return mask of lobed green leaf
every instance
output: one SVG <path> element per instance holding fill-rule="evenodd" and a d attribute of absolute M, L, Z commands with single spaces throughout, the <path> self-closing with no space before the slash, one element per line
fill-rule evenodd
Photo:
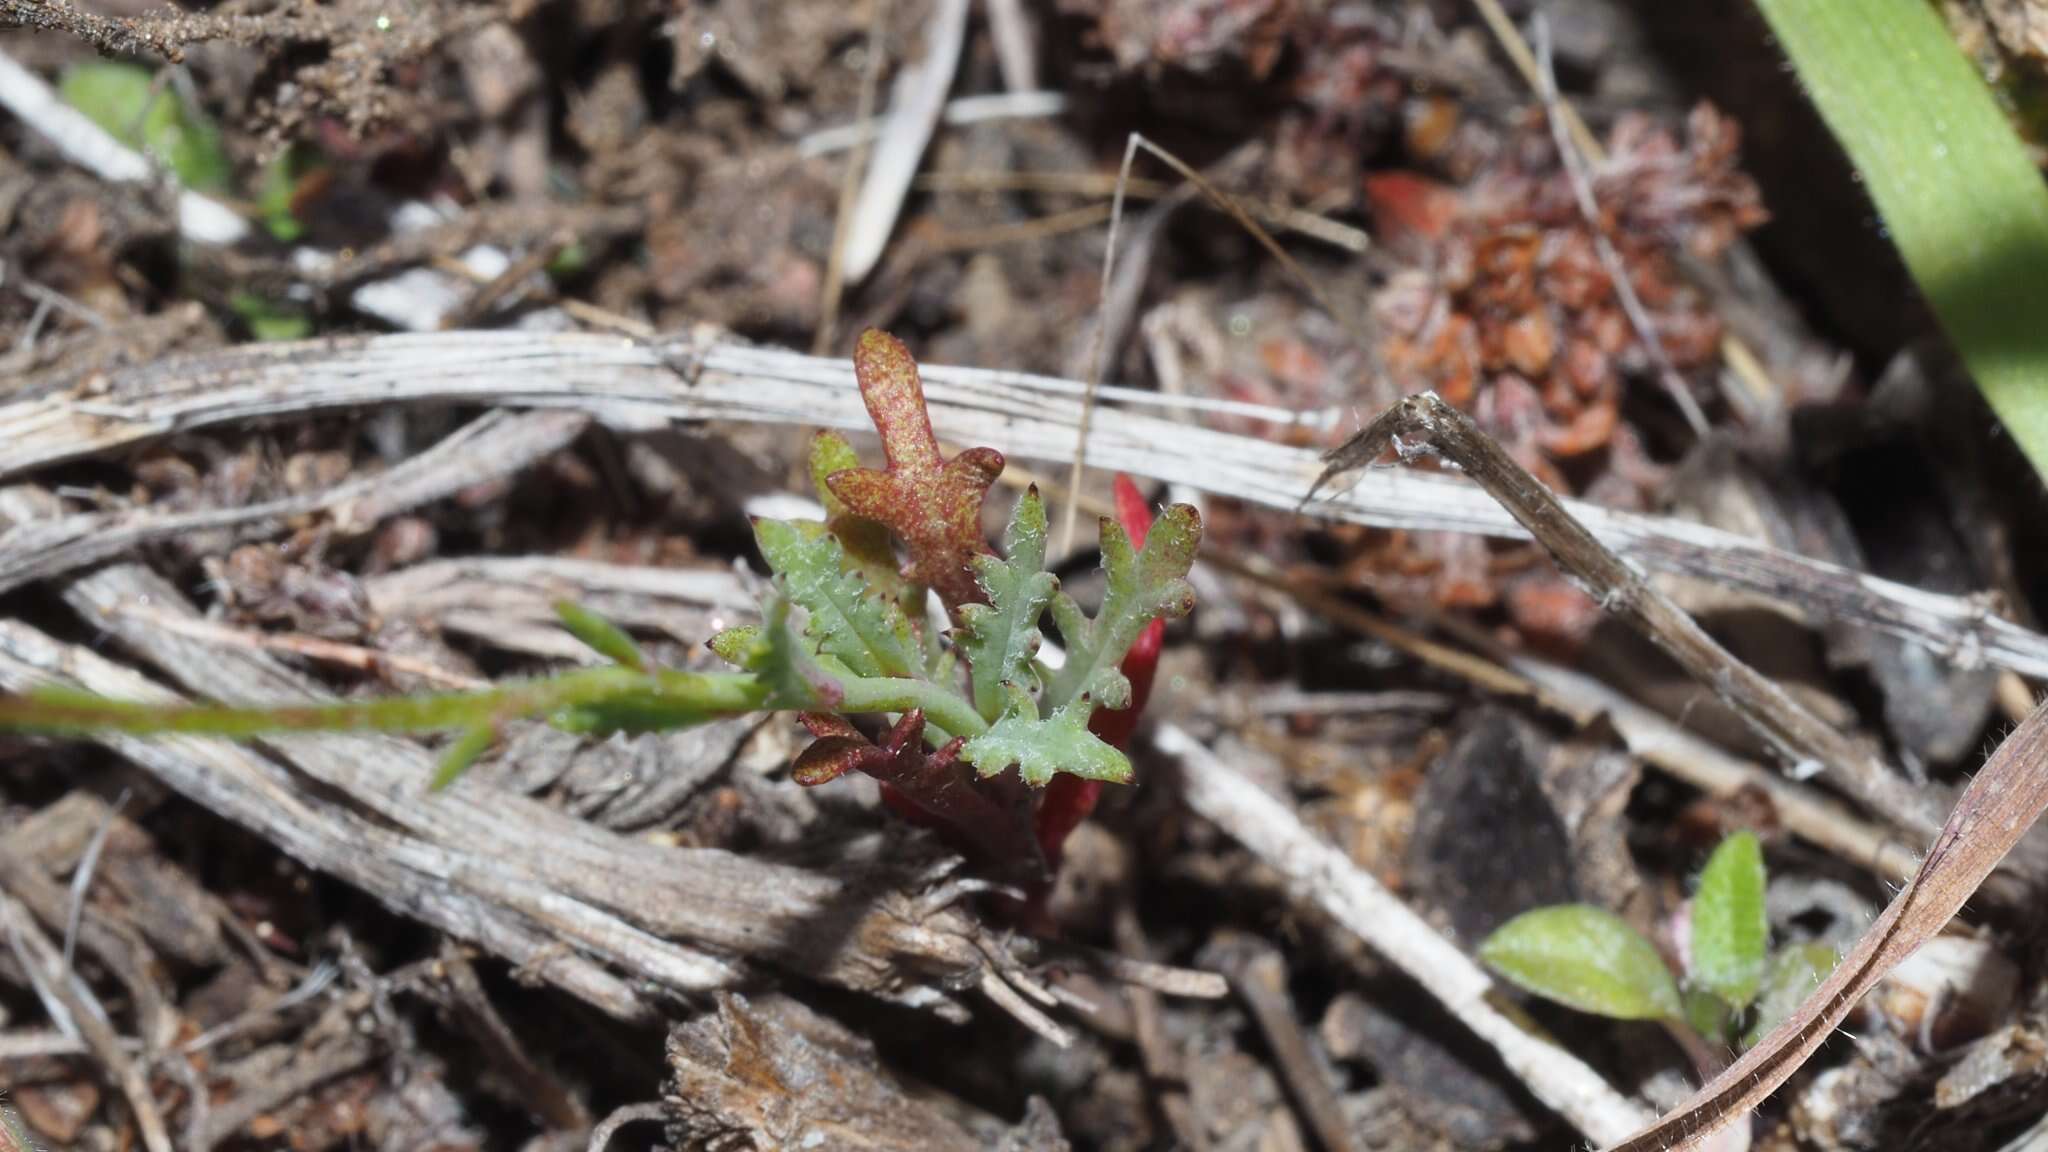
<path fill-rule="evenodd" d="M 841 542 L 851 569 L 859 573 L 873 589 L 905 601 L 918 592 L 900 573 L 885 524 L 854 514 L 832 490 L 830 480 L 833 475 L 861 468 L 860 459 L 848 440 L 834 431 L 820 431 L 812 439 L 808 467 L 815 492 L 826 509 L 827 529 Z"/>
<path fill-rule="evenodd" d="M 1047 784 L 1057 772 L 1119 784 L 1129 782 L 1133 773 L 1128 758 L 1087 730 L 1092 705 L 1083 700 L 1055 709 L 1050 717 L 1040 718 L 1038 704 L 1028 691 L 1013 682 L 1006 685 L 1007 705 L 1000 718 L 987 731 L 967 741 L 959 755 L 984 778 L 998 775 L 1015 765 L 1025 783 L 1037 787 Z"/>
<path fill-rule="evenodd" d="M 989 603 L 962 605 L 955 614 L 959 623 L 955 643 L 968 660 L 974 705 L 984 718 L 994 721 L 1002 714 L 1007 700 L 1005 683 L 1026 684 L 1033 675 L 1032 663 L 1043 641 L 1038 625 L 1046 606 L 1058 589 L 1058 579 L 1044 570 L 1048 524 L 1044 506 L 1034 486 L 1018 502 L 1004 537 L 1005 560 L 986 555 L 974 558 L 976 577 Z"/>
<path fill-rule="evenodd" d="M 718 656 L 758 677 L 764 691 L 760 708 L 772 710 L 817 711 L 834 709 L 842 702 L 844 691 L 838 679 L 825 670 L 791 624 L 789 600 L 777 586 L 763 598 L 761 625 L 730 628 L 713 638 L 709 645 Z"/>
<path fill-rule="evenodd" d="M 1510 920 L 1481 943 L 1479 957 L 1508 980 L 1527 991 L 1584 1012 L 1619 1019 L 1678 1019 L 1685 1014 L 1676 982 L 1655 947 L 1616 914 L 1591 905 L 1573 904 L 1538 908 Z"/>
<path fill-rule="evenodd" d="M 1100 520 L 1101 544 L 1107 586 L 1101 610 L 1092 621 L 1068 595 L 1057 595 L 1051 609 L 1067 643 L 1067 663 L 1053 675 L 1045 695 L 1049 709 L 1068 705 L 1086 694 L 1102 692 L 1138 635 L 1152 620 L 1183 617 L 1193 608 L 1194 591 L 1186 579 L 1200 544 L 1201 528 L 1199 514 L 1189 505 L 1173 505 L 1151 526 L 1142 551 L 1134 550 L 1124 529 L 1111 517 Z"/>
<path fill-rule="evenodd" d="M 819 651 L 836 659 L 855 675 L 912 678 L 924 674 L 923 656 L 904 613 L 894 601 L 871 593 L 859 576 L 847 570 L 846 552 L 838 540 L 818 525 L 765 519 L 755 521 L 756 540 L 785 595 L 809 614 L 808 632 L 818 641 Z"/>

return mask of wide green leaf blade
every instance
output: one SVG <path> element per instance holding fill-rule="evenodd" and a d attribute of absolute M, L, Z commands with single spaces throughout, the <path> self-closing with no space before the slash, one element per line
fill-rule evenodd
<path fill-rule="evenodd" d="M 1728 837 L 1716 848 L 1702 872 L 1691 910 L 1691 979 L 1735 1008 L 1746 1007 L 1755 995 L 1764 972 L 1768 942 L 1768 922 L 1764 903 L 1766 876 L 1760 843 L 1754 833 L 1742 832 Z"/>
<path fill-rule="evenodd" d="M 1480 958 L 1509 981 L 1529 992 L 1582 1011 L 1617 1019 L 1669 1019 L 1682 1017 L 1683 1009 L 1675 981 L 1655 947 L 1618 916 L 1595 906 L 1574 904 L 1538 908 L 1514 918 L 1493 933 L 1479 948 Z"/>
<path fill-rule="evenodd" d="M 2048 300 L 2048 187 L 1985 82 L 1951 37 L 1935 5 L 1922 0 L 1757 0 L 1803 85 L 1854 164 L 1903 260 L 1988 402 L 2039 473 L 2048 476 L 2048 325 L 2041 322 L 2042 301 Z"/>

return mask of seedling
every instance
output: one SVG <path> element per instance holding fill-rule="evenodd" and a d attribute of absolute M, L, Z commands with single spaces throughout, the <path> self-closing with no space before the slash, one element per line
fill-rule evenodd
<path fill-rule="evenodd" d="M 1692 1050 L 1695 1036 L 1722 1048 L 1750 1047 L 1795 1010 L 1835 966 L 1835 950 L 1819 944 L 1791 944 L 1771 953 L 1764 900 L 1766 874 L 1759 842 L 1752 832 L 1728 836 L 1708 859 L 1690 906 L 1683 971 L 1674 973 L 1656 946 L 1611 911 L 1584 904 L 1545 906 L 1517 916 L 1492 933 L 1479 947 L 1480 958 L 1507 980 L 1529 992 L 1581 1011 L 1616 1019 L 1657 1021 L 1666 1025 Z"/>
<path fill-rule="evenodd" d="M 933 434 L 916 365 L 897 339 L 870 329 L 860 337 L 854 363 L 861 393 L 884 444 L 885 468 L 865 469 L 843 436 L 819 432 L 811 446 L 811 471 L 828 516 L 824 523 L 757 519 L 754 536 L 771 573 L 758 623 L 720 633 L 709 646 L 736 670 L 712 673 L 659 667 L 618 627 L 575 603 L 557 605 L 562 625 L 609 664 L 472 692 L 274 707 L 145 706 L 52 687 L 0 701 L 0 729 L 76 735 L 183 733 L 245 739 L 298 730 L 452 731 L 433 786 L 446 786 L 496 743 L 511 722 L 536 719 L 575 733 L 654 732 L 757 711 L 794 711 L 816 739 L 798 758 L 793 776 L 809 787 L 858 771 L 879 780 L 890 805 L 984 858 L 1005 879 L 1040 890 L 1068 832 L 1092 809 L 1101 783 L 1129 783 L 1133 770 L 1121 747 L 1149 689 L 1164 620 L 1189 613 L 1195 597 L 1186 579 L 1200 541 L 1200 517 L 1187 505 L 1168 507 L 1155 523 L 1129 481 L 1118 484 L 1120 519 L 1101 519 L 1101 547 L 1108 588 L 1092 617 L 1045 571 L 1047 512 L 1034 488 L 1017 501 L 997 555 L 982 536 L 982 505 L 1005 460 L 989 447 L 944 457 Z M 1054 668 L 1041 658 L 1041 622 L 1049 610 L 1065 644 L 1064 661 Z M 879 739 L 849 719 L 860 714 L 887 718 Z M 934 627 L 924 608 L 935 594 L 951 628 Z"/>
<path fill-rule="evenodd" d="M 171 172 L 185 188 L 209 195 L 228 195 L 234 190 L 233 169 L 218 125 L 149 69 L 121 61 L 91 60 L 69 67 L 59 85 L 64 100 L 123 144 L 147 153 Z M 296 210 L 301 182 L 318 169 L 318 156 L 307 148 L 296 146 L 281 150 L 265 168 L 255 190 L 253 206 L 264 225 L 279 242 L 293 242 L 304 232 Z M 258 341 L 301 340 L 312 333 L 312 318 L 303 307 L 256 292 L 238 289 L 230 293 L 226 304 Z"/>

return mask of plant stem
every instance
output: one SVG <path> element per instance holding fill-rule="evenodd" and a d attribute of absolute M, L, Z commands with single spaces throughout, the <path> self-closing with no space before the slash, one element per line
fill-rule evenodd
<path fill-rule="evenodd" d="M 1688 1022 L 1682 1019 L 1665 1019 L 1660 1022 L 1669 1035 L 1684 1053 L 1694 1068 L 1699 1082 L 1703 1084 L 1711 1081 L 1727 1067 L 1729 1058 L 1725 1051 L 1711 1043 Z"/>
<path fill-rule="evenodd" d="M 842 681 L 844 696 L 837 710 L 845 713 L 904 712 L 922 708 L 930 725 L 956 736 L 971 737 L 987 732 L 989 725 L 965 698 L 931 682 L 899 678 L 851 677 Z"/>
<path fill-rule="evenodd" d="M 430 731 L 493 725 L 511 719 L 552 715 L 560 710 L 630 700 L 644 711 L 673 711 L 681 724 L 693 716 L 746 712 L 759 707 L 765 691 L 753 675 L 662 672 L 652 676 L 632 669 L 605 667 L 570 672 L 547 679 L 511 682 L 486 691 L 281 706 L 156 705 L 108 699 L 78 692 L 48 689 L 27 696 L 0 700 L 0 728 L 72 735 L 118 732 L 142 735 L 190 734 L 242 739 L 293 731 Z"/>

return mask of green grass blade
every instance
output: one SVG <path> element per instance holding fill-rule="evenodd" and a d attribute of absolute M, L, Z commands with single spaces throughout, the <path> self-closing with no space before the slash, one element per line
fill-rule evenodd
<path fill-rule="evenodd" d="M 1904 261 L 1994 411 L 2041 475 L 2048 476 L 2048 189 L 1985 83 L 1949 35 L 1934 6 L 1923 0 L 1756 0 L 1816 105 L 1855 165 Z"/>

